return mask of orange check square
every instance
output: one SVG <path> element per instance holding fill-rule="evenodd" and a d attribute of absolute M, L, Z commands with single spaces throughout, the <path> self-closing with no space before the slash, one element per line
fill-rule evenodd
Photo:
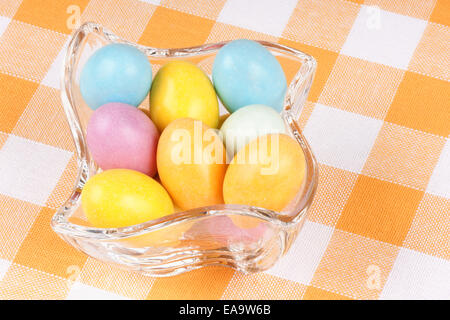
<path fill-rule="evenodd" d="M 0 16 L 2 16 L 12 18 L 19 7 L 22 1 L 23 0 L 10 0 L 6 1 L 0 1 Z"/>
<path fill-rule="evenodd" d="M 450 81 L 450 28 L 445 26 L 434 24 L 428 24 L 409 64 L 408 69 L 419 73 L 438 78 L 443 80 Z"/>
<path fill-rule="evenodd" d="M 216 22 L 212 28 L 206 42 L 209 43 L 213 43 L 220 42 L 228 40 L 242 39 L 261 40 L 267 41 L 276 42 L 277 37 L 263 33 L 258 32 L 227 24 L 219 22 Z"/>
<path fill-rule="evenodd" d="M 248 275 L 236 272 L 227 287 L 222 297 L 225 300 L 258 300 L 262 299 L 267 300 L 297 300 L 301 299 L 305 291 L 306 287 L 305 285 L 264 273 L 259 273 Z"/>
<path fill-rule="evenodd" d="M 306 101 L 305 104 L 302 109 L 299 117 L 297 121 L 302 131 L 305 127 L 307 122 L 313 111 L 316 104 L 310 101 Z"/>
<path fill-rule="evenodd" d="M 82 22 L 93 21 L 100 24 L 122 37 L 133 42 L 137 42 L 156 8 L 156 6 L 152 4 L 137 0 L 91 0 L 82 15 Z"/>
<path fill-rule="evenodd" d="M 436 0 L 403 0 L 399 1 L 385 0 L 365 0 L 363 5 L 372 6 L 378 6 L 380 9 L 393 12 L 404 15 L 421 19 L 426 20 L 428 19 L 433 10 Z"/>
<path fill-rule="evenodd" d="M 276 58 L 280 64 L 284 72 L 287 83 L 288 86 L 297 73 L 301 68 L 302 67 L 302 63 L 297 60 L 293 59 L 289 57 L 280 56 L 276 56 Z"/>
<path fill-rule="evenodd" d="M 303 300 L 352 300 L 352 299 L 346 296 L 322 289 L 314 287 L 315 286 L 308 286 L 305 293 L 303 297 Z"/>
<path fill-rule="evenodd" d="M 393 124 L 385 122 L 382 127 L 379 133 L 369 156 L 362 171 L 363 174 L 385 180 L 405 185 L 422 190 L 426 187 L 446 141 L 444 138 Z"/>
<path fill-rule="evenodd" d="M 432 22 L 448 26 L 450 26 L 450 1 L 446 0 L 436 0 L 436 4 L 432 13 L 429 19 L 430 22 Z"/>
<path fill-rule="evenodd" d="M 147 277 L 139 273 L 120 269 L 115 266 L 101 262 L 89 257 L 82 270 L 79 281 L 90 286 L 96 287 L 109 292 L 113 292 L 119 295 L 135 299 L 145 299 L 154 281 L 154 278 Z"/>
<path fill-rule="evenodd" d="M 404 247 L 448 260 L 450 260 L 450 221 L 449 217 L 450 207 L 450 199 L 444 198 L 426 193 L 423 198 L 419 206 L 408 234 L 403 244 Z"/>
<path fill-rule="evenodd" d="M 341 49 L 352 27 L 360 8 L 358 4 L 347 2 L 339 2 L 331 0 L 303 0 L 298 2 L 297 6 L 292 14 L 288 23 L 282 35 L 283 38 L 337 52 Z"/>
<path fill-rule="evenodd" d="M 446 137 L 450 134 L 450 83 L 445 81 L 406 71 L 404 78 L 399 87 L 385 119 L 387 121 L 404 126 Z"/>
<path fill-rule="evenodd" d="M 23 266 L 15 264 L 12 264 L 3 278 L 0 282 L 0 299 L 5 300 L 38 300 L 47 299 L 51 300 L 64 299 L 69 293 L 71 282 L 53 275 Z"/>
<path fill-rule="evenodd" d="M 338 220 L 346 202 L 349 197 L 357 179 L 358 175 L 355 173 L 321 164 L 319 167 L 319 182 L 315 197 L 308 213 L 308 220 L 330 226 L 334 226 Z"/>
<path fill-rule="evenodd" d="M 223 7 L 227 0 L 213 0 L 215 1 L 205 0 L 188 1 L 182 0 L 161 0 L 160 5 L 168 8 L 173 9 L 184 12 L 190 14 L 213 20 L 217 19 Z"/>
<path fill-rule="evenodd" d="M 185 47 L 200 45 L 206 41 L 214 24 L 213 20 L 208 19 L 177 11 L 162 7 L 158 7 L 153 14 L 138 42 L 141 44 L 149 46 L 162 48 Z"/>
<path fill-rule="evenodd" d="M 2 93 L 0 96 L 0 103 L 2 111 L 0 119 L 0 131 L 10 133 L 16 125 L 17 122 L 21 116 L 36 90 L 38 86 L 36 83 L 12 76 L 0 73 L 0 92 Z"/>
<path fill-rule="evenodd" d="M 70 277 L 69 267 L 76 266 L 81 270 L 87 258 L 87 256 L 76 249 L 59 238 L 57 234 L 51 229 L 50 222 L 55 212 L 53 209 L 43 207 L 28 233 L 15 257 L 13 262 L 64 278 Z"/>
<path fill-rule="evenodd" d="M 0 230 L 3 230 L 0 234 L 0 258 L 7 260 L 12 260 L 18 251 L 21 244 L 39 213 L 41 208 L 40 206 L 4 195 L 0 194 Z"/>
<path fill-rule="evenodd" d="M 401 246 L 407 234 L 422 196 L 423 192 L 396 184 L 361 175 L 360 175 L 357 180 L 352 192 L 337 223 L 336 228 L 366 237 L 399 246 Z"/>
<path fill-rule="evenodd" d="M 294 41 L 287 40 L 283 38 L 279 40 L 279 43 L 299 50 L 308 54 L 312 56 L 316 59 L 317 63 L 317 67 L 315 75 L 312 86 L 309 93 L 308 100 L 316 103 L 325 85 L 334 66 L 338 56 L 338 54 L 334 52 L 316 47 L 308 45 Z"/>
<path fill-rule="evenodd" d="M 23 0 L 13 19 L 59 32 L 68 34 L 72 32 L 74 22 L 80 19 L 81 14 L 86 6 L 89 2 L 89 0 L 46 0 L 45 6 L 41 0 Z"/>
<path fill-rule="evenodd" d="M 377 299 L 381 292 L 392 269 L 399 250 L 397 247 L 391 245 L 338 230 L 335 230 L 327 249 L 323 256 L 310 285 L 332 292 L 341 296 L 346 296 L 355 299 Z"/>
<path fill-rule="evenodd" d="M 13 134 L 35 141 L 50 145 L 70 151 L 74 151 L 74 146 L 73 141 L 70 135 L 70 131 L 61 102 L 59 90 L 42 85 L 40 85 L 26 107 L 21 118 L 17 122 L 12 132 Z"/>
<path fill-rule="evenodd" d="M 64 44 L 68 36 L 60 33 L 35 26 L 12 20 L 4 32 L 0 40 L 0 72 L 10 74 L 39 83 L 45 76 Z"/>
<path fill-rule="evenodd" d="M 216 300 L 221 298 L 228 284 L 234 273 L 233 269 L 222 267 L 206 267 L 175 276 L 166 278 L 157 278 L 154 283 L 147 298 L 147 299 L 166 300 L 206 300 Z"/>
<path fill-rule="evenodd" d="M 391 67 L 347 56 L 339 56 L 320 96 L 318 102 L 325 105 L 330 106 L 351 112 L 379 119 L 384 119 L 404 74 L 404 71 Z"/>

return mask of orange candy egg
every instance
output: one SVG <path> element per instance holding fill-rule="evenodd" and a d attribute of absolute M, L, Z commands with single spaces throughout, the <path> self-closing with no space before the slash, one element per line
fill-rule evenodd
<path fill-rule="evenodd" d="M 171 196 L 177 206 L 184 210 L 223 203 L 222 189 L 226 168 L 226 152 L 222 141 L 215 131 L 200 121 L 189 118 L 183 118 L 172 121 L 162 132 L 157 149 L 157 164 L 160 180 Z"/>
<path fill-rule="evenodd" d="M 224 180 L 223 191 L 224 200 L 226 204 L 241 204 L 255 206 L 278 211 L 282 211 L 294 198 L 301 188 L 305 174 L 305 159 L 303 151 L 299 144 L 290 136 L 283 134 L 268 134 L 260 137 L 252 141 L 243 148 L 237 153 L 228 167 Z"/>

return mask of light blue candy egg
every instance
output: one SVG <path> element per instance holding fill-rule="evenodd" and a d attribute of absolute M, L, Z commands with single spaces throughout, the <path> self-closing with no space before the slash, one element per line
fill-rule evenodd
<path fill-rule="evenodd" d="M 87 61 L 82 71 L 80 79 L 80 90 L 83 97 L 88 106 L 94 110 L 107 103 L 114 102 L 119 102 L 137 106 L 144 100 L 150 90 L 152 78 L 152 72 L 151 65 L 144 53 L 137 49 L 129 45 L 123 44 L 109 44 L 96 51 Z"/>
<path fill-rule="evenodd" d="M 212 75 L 214 86 L 218 95 L 222 102 L 229 112 L 233 112 L 242 107 L 254 104 L 263 104 L 271 107 L 278 111 L 282 110 L 285 93 L 287 85 L 285 75 L 281 66 L 275 57 L 264 47 L 255 41 L 240 39 L 231 42 L 221 48 L 216 57 L 214 62 Z"/>

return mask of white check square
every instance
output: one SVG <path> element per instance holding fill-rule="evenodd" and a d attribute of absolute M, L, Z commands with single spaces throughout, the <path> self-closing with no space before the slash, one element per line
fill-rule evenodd
<path fill-rule="evenodd" d="M 427 299 L 450 299 L 450 262 L 446 260 L 428 255 L 412 250 L 401 248 L 392 270 L 380 296 L 380 299 L 412 299 L 416 300 Z"/>
<path fill-rule="evenodd" d="M 50 146 L 12 135 L 10 135 L 0 150 L 0 193 L 14 198 L 40 205 L 44 205 L 47 199 L 53 190 L 72 155 L 71 152 Z"/>
<path fill-rule="evenodd" d="M 372 118 L 334 108 L 319 104 L 316 104 L 303 132 L 319 162 L 331 166 L 357 173 L 360 173 L 366 161 L 375 140 L 382 125 L 382 121 L 377 119 Z"/>
<path fill-rule="evenodd" d="M 225 23 L 239 27 L 279 37 L 282 33 L 289 20 L 290 17 L 297 4 L 297 0 L 282 0 L 278 1 L 266 0 L 228 0 L 225 4 L 217 20 L 219 22 Z"/>
<path fill-rule="evenodd" d="M 426 190 L 429 193 L 443 197 L 450 198 L 450 139 L 448 139 L 442 151 L 437 164 L 434 169 Z"/>
<path fill-rule="evenodd" d="M 129 298 L 110 292 L 94 287 L 79 282 L 75 282 L 71 288 L 66 300 L 130 300 Z"/>
<path fill-rule="evenodd" d="M 326 249 L 333 232 L 333 228 L 314 222 L 306 221 L 297 238 L 288 252 L 275 266 L 267 271 L 267 273 L 276 276 L 307 285 L 309 284 L 313 277 L 316 269 L 319 264 Z"/>
<path fill-rule="evenodd" d="M 0 38 L 6 29 L 11 20 L 12 19 L 2 16 L 0 16 Z"/>
<path fill-rule="evenodd" d="M 362 6 L 344 45 L 341 50 L 342 54 L 406 70 L 416 48 L 420 40 L 427 25 L 426 21 L 390 12 L 382 10 L 375 6 Z"/>
<path fill-rule="evenodd" d="M 0 281 L 4 276 L 9 268 L 11 264 L 11 262 L 7 260 L 1 259 L 0 257 Z"/>
<path fill-rule="evenodd" d="M 159 5 L 161 1 L 159 0 L 139 0 L 139 1 L 155 5 Z"/>
<path fill-rule="evenodd" d="M 61 80 L 64 61 L 69 41 L 68 39 L 59 53 L 53 62 L 46 75 L 42 81 L 42 84 L 59 90 L 60 88 L 60 84 Z"/>

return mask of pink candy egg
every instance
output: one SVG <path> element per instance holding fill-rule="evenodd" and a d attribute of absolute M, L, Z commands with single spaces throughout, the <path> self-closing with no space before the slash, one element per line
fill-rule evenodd
<path fill-rule="evenodd" d="M 156 172 L 156 150 L 159 137 L 159 133 L 156 127 L 150 119 L 140 110 L 133 106 L 122 103 L 108 103 L 95 110 L 88 123 L 86 133 L 87 145 L 94 160 L 103 170 L 117 168 L 132 169 L 146 174 L 150 176 L 154 176 Z"/>

